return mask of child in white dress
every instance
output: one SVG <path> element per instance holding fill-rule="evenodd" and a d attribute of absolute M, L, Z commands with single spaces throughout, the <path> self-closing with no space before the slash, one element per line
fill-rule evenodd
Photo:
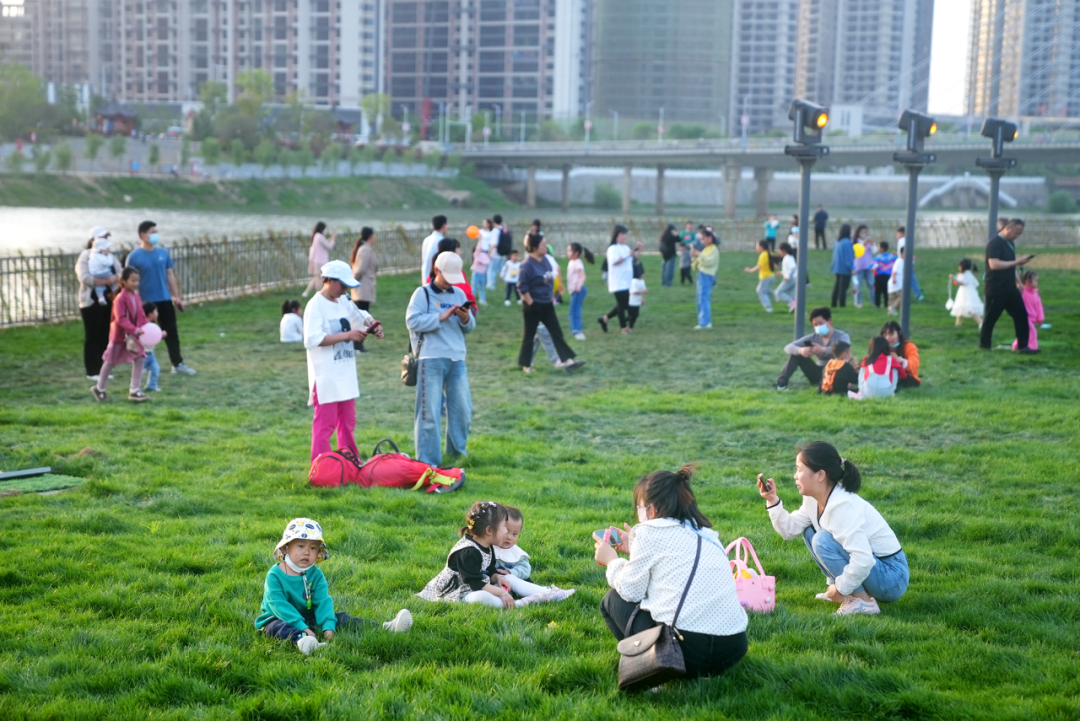
<path fill-rule="evenodd" d="M 115 275 L 114 258 L 110 251 L 111 247 L 111 242 L 108 237 L 97 237 L 93 243 L 93 249 L 89 257 L 88 269 L 93 278 L 102 279 Z M 115 284 L 111 286 L 99 285 L 94 286 L 93 292 L 97 299 L 98 304 L 104 306 L 108 304 L 106 297 L 106 290 L 116 293 L 117 287 Z"/>
<path fill-rule="evenodd" d="M 956 318 L 956 326 L 960 326 L 964 317 L 972 317 L 977 324 L 981 329 L 984 304 L 980 298 L 977 290 L 979 283 L 973 273 L 979 269 L 969 258 L 964 258 L 959 262 L 957 275 L 950 275 L 950 280 L 957 288 L 956 293 L 950 313 Z"/>

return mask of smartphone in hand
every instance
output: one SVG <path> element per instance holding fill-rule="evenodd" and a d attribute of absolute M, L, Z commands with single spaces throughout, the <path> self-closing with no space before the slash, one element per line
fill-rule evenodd
<path fill-rule="evenodd" d="M 609 528 L 595 531 L 593 533 L 594 537 L 598 540 L 609 544 L 613 546 L 618 546 L 621 542 L 621 537 L 617 528 L 611 527 L 610 526 Z"/>
<path fill-rule="evenodd" d="M 764 478 L 764 474 L 759 473 L 757 477 L 757 481 L 761 487 L 766 493 L 772 492 L 776 489 Z"/>

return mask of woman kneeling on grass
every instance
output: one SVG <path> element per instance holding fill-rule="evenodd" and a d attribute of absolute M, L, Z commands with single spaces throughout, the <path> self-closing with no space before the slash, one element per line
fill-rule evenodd
<path fill-rule="evenodd" d="M 804 499 L 801 507 L 792 513 L 786 511 L 777 495 L 775 481 L 758 476 L 759 493 L 765 499 L 774 530 L 787 541 L 801 535 L 815 561 L 825 574 L 829 585 L 826 591 L 817 595 L 816 599 L 841 603 L 837 615 L 880 613 L 877 601 L 891 602 L 901 599 L 909 584 L 909 570 L 906 557 L 894 533 L 877 510 L 856 494 L 861 486 L 861 474 L 853 463 L 841 457 L 833 445 L 820 441 L 809 444 L 797 455 L 795 481 L 797 488 Z"/>
<path fill-rule="evenodd" d="M 677 472 L 657 471 L 639 480 L 633 492 L 639 523 L 614 547 L 594 537 L 596 562 L 607 567 L 606 576 L 611 587 L 599 606 L 609 630 L 619 641 L 660 624 L 674 625 L 679 630 L 687 677 L 718 675 L 738 662 L 747 653 L 747 616 L 738 599 L 727 553 L 708 519 L 698 509 L 690 484 L 693 468 L 687 465 Z M 629 555 L 629 560 L 620 558 L 615 548 Z"/>

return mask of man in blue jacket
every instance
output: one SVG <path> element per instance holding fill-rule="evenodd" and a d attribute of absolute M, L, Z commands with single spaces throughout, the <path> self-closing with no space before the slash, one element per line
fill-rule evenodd
<path fill-rule="evenodd" d="M 854 271 L 855 259 L 853 244 L 850 236 L 851 230 L 849 225 L 845 224 L 841 227 L 840 236 L 834 247 L 831 271 L 835 276 L 835 280 L 831 300 L 831 307 L 836 308 L 839 300 L 839 307 L 846 307 L 846 298 L 852 275 Z"/>

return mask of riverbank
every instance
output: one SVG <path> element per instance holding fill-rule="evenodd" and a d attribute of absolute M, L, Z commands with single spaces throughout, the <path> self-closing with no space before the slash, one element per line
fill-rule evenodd
<path fill-rule="evenodd" d="M 107 207 L 111 208 L 140 207 L 216 210 L 280 210 L 435 209 L 466 206 L 503 209 L 518 207 L 514 202 L 482 181 L 472 178 L 398 178 L 376 177 L 257 179 L 237 180 L 131 177 L 111 175 L 0 174 L 0 206 L 70 208 Z"/>

